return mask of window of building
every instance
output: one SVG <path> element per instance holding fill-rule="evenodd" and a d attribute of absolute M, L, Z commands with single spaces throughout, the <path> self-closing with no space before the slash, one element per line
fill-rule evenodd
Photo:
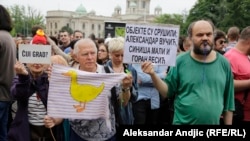
<path fill-rule="evenodd" d="M 92 30 L 94 30 L 94 24 L 92 24 Z"/>
<path fill-rule="evenodd" d="M 101 30 L 101 26 L 102 25 L 98 24 L 98 30 Z"/>
<path fill-rule="evenodd" d="M 82 28 L 84 31 L 85 27 L 85 23 L 82 24 Z"/>
<path fill-rule="evenodd" d="M 66 26 L 69 27 L 69 23 L 68 22 Z"/>
<path fill-rule="evenodd" d="M 50 27 L 52 30 L 52 23 L 50 23 Z"/>
<path fill-rule="evenodd" d="M 57 23 L 55 23 L 55 29 L 57 29 Z"/>
<path fill-rule="evenodd" d="M 146 7 L 146 2 L 144 0 L 142 3 L 142 8 L 145 9 Z"/>
<path fill-rule="evenodd" d="M 72 27 L 74 31 L 75 29 L 75 22 L 72 22 Z"/>

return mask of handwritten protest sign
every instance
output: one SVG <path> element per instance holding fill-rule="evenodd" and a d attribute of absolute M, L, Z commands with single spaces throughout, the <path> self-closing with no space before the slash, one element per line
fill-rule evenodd
<path fill-rule="evenodd" d="M 150 61 L 155 64 L 158 65 L 163 65 L 174 66 L 176 58 L 178 45 L 179 33 L 179 26 L 177 25 L 142 25 L 130 24 L 126 24 L 125 37 L 125 42 L 124 53 L 123 62 L 126 63 L 140 63 L 146 61 Z"/>
<path fill-rule="evenodd" d="M 38 45 L 24 44 L 20 44 L 19 46 L 18 53 L 18 57 L 20 62 L 25 63 L 35 63 L 46 64 L 50 64 L 51 62 L 51 58 L 50 60 L 51 54 L 51 46 L 49 45 Z"/>

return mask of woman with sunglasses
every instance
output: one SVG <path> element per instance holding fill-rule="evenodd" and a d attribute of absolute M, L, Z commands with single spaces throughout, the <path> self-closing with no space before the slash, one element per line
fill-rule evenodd
<path fill-rule="evenodd" d="M 227 44 L 226 39 L 226 35 L 223 31 L 219 30 L 217 30 L 215 31 L 214 42 L 214 50 L 218 52 L 223 55 L 225 52 L 226 42 Z"/>

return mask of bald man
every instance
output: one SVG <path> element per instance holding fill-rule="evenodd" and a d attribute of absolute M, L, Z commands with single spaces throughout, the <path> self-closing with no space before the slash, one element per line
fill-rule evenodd
<path fill-rule="evenodd" d="M 214 35 L 214 25 L 210 21 L 201 20 L 191 23 L 188 29 L 188 35 L 192 42 L 193 46 L 190 51 L 184 53 L 178 56 L 176 62 L 176 66 L 172 67 L 164 80 L 161 80 L 156 74 L 153 68 L 153 64 L 150 62 L 144 62 L 142 65 L 142 70 L 150 75 L 155 86 L 163 97 L 175 97 L 174 106 L 174 115 L 173 124 L 180 125 L 219 125 L 221 115 L 223 116 L 224 124 L 228 125 L 232 124 L 232 117 L 234 109 L 234 91 L 233 78 L 229 62 L 220 54 L 213 50 L 214 42 L 213 43 Z"/>

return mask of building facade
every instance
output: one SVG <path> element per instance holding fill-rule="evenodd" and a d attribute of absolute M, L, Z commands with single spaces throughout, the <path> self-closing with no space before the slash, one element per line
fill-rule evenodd
<path fill-rule="evenodd" d="M 162 10 L 160 6 L 157 6 L 154 10 L 154 14 L 150 14 L 150 0 L 126 0 L 126 13 L 122 14 L 122 10 L 120 6 L 118 5 L 115 7 L 112 16 L 106 16 L 96 15 L 95 11 L 91 10 L 93 11 L 88 12 L 82 4 L 74 11 L 70 11 L 58 10 L 47 11 L 46 20 L 46 33 L 50 35 L 51 36 L 57 36 L 62 27 L 66 26 L 71 28 L 73 31 L 76 30 L 80 30 L 85 34 L 83 35 L 87 36 L 91 34 L 95 34 L 96 37 L 100 37 L 104 39 L 105 21 L 110 21 L 128 23 L 126 22 L 135 23 L 150 23 L 154 21 L 155 17 L 160 15 L 162 14 Z"/>

